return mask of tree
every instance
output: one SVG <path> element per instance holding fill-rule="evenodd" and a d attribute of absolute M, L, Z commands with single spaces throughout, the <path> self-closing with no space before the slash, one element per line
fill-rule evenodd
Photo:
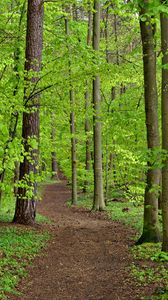
<path fill-rule="evenodd" d="M 20 2 L 16 5 L 20 6 L 20 16 L 19 21 L 17 27 L 17 36 L 13 54 L 14 62 L 14 66 L 13 70 L 15 74 L 14 88 L 13 91 L 13 97 L 16 97 L 19 89 L 20 77 L 19 70 L 20 66 L 21 54 L 20 56 L 21 48 L 22 33 L 23 27 L 23 22 L 25 14 L 25 10 L 26 2 L 25 0 L 22 5 Z M 15 101 L 12 102 L 14 102 L 12 106 L 12 112 L 10 116 L 10 120 L 8 128 L 9 134 L 8 133 L 8 138 L 4 146 L 4 151 L 2 161 L 2 170 L 0 173 L 0 182 L 1 186 L 2 186 L 5 176 L 7 161 L 10 160 L 8 153 L 10 147 L 12 142 L 13 142 L 16 137 L 19 118 L 19 112 L 15 110 Z M 2 194 L 2 190 L 0 190 L 0 199 L 1 201 Z M 13 8 L 16 9 L 16 7 Z"/>
<path fill-rule="evenodd" d="M 153 159 L 161 158 L 158 147 L 153 146 L 148 150 L 149 156 L 145 155 L 147 153 L 145 120 L 145 114 L 143 98 L 143 75 L 142 56 L 140 44 L 140 30 L 138 16 L 131 10 L 134 2 L 127 2 L 95 1 L 95 6 L 100 6 L 93 10 L 94 20 L 94 29 L 93 50 L 91 45 L 92 39 L 92 8 L 94 1 L 87 0 L 83 1 L 76 0 L 70 1 L 65 5 L 60 1 L 45 1 L 45 21 L 43 59 L 43 67 L 40 74 L 33 69 L 24 72 L 25 32 L 24 27 L 26 23 L 25 13 L 21 15 L 21 11 L 25 11 L 24 6 L 25 0 L 13 1 L 6 0 L 2 8 L 0 38 L 1 43 L 0 62 L 0 93 L 1 97 L 0 108 L 0 127 L 1 133 L 0 146 L 0 186 L 3 192 L 4 199 L 12 199 L 13 181 L 16 162 L 24 164 L 23 157 L 27 164 L 32 163 L 32 169 L 27 172 L 26 176 L 20 177 L 19 188 L 19 194 L 24 189 L 23 198 L 31 203 L 36 187 L 36 176 L 41 181 L 51 176 L 51 152 L 53 157 L 53 168 L 55 165 L 55 152 L 58 165 L 72 185 L 72 197 L 76 198 L 77 189 L 76 178 L 80 189 L 84 188 L 88 192 L 94 191 L 94 198 L 93 209 L 104 209 L 99 206 L 99 199 L 103 202 L 103 177 L 106 181 L 105 192 L 110 199 L 116 196 L 130 198 L 134 201 L 143 201 L 143 197 L 148 159 L 148 173 L 153 174 L 157 168 Z M 39 95 L 42 91 L 40 98 L 40 110 L 41 118 L 40 123 L 39 152 L 38 148 L 38 132 L 23 132 L 24 142 L 21 137 L 22 115 L 24 111 L 24 124 L 31 113 L 35 113 L 39 111 L 34 102 L 39 100 Z M 148 10 L 149 25 L 154 31 L 154 18 L 150 17 L 153 12 L 151 2 L 147 8 L 146 1 L 143 9 Z M 92 159 L 93 161 L 92 124 L 94 120 L 94 138 L 95 166 L 93 179 Z M 14 139 L 9 143 L 10 134 L 17 124 L 17 131 Z M 152 180 L 152 189 L 147 185 L 153 194 L 157 193 L 157 183 Z M 69 28 L 69 35 L 65 31 L 65 18 L 67 19 Z M 93 79 L 93 100 L 91 105 L 91 84 Z M 35 164 L 39 164 L 40 178 Z M 54 117 L 54 127 L 51 123 L 52 113 Z M 148 125 L 148 130 L 153 122 L 153 118 Z M 155 53 L 154 34 L 152 40 Z M 35 163 L 36 151 L 39 156 Z M 101 21 L 101 31 L 97 30 Z M 143 15 L 141 21 L 145 20 L 146 15 Z M 151 77 L 150 81 L 155 81 L 155 77 Z M 5 168 L 5 177 L 1 175 Z M 34 105 L 33 112 L 29 106 Z M 51 142 L 51 132 L 53 136 L 53 142 Z M 23 98 L 26 105 L 23 108 Z M 66 14 L 64 7 L 68 8 Z M 98 21 L 97 15 L 102 19 Z M 19 21 L 22 26 L 18 27 Z M 155 92 L 153 99 L 155 103 Z M 72 172 L 77 168 L 77 172 Z M 56 128 L 56 137 L 54 132 Z M 149 209 L 150 205 L 145 207 Z"/>
<path fill-rule="evenodd" d="M 72 64 L 71 60 L 69 44 L 67 45 L 69 60 L 68 59 L 69 77 L 69 89 L 70 109 L 70 122 L 71 142 L 71 165 L 72 185 L 72 204 L 75 205 L 77 204 L 77 158 L 76 141 L 75 132 L 76 134 L 75 125 L 75 110 L 74 112 L 75 104 L 75 94 L 72 83 Z M 69 25 L 69 21 L 67 17 L 65 20 L 65 29 L 67 38 L 68 38 L 70 34 Z"/>
<path fill-rule="evenodd" d="M 159 135 L 158 116 L 158 109 L 157 111 L 158 102 L 156 78 L 156 63 L 155 40 L 155 25 L 152 21 L 152 16 L 149 16 L 150 12 L 148 11 L 148 7 L 149 1 L 145 0 L 144 4 L 141 8 L 140 13 L 140 24 L 143 54 L 144 82 L 145 111 L 146 115 L 147 143 L 148 151 L 152 158 L 159 149 L 160 143 Z M 146 183 L 144 205 L 144 217 L 143 232 L 137 243 L 140 244 L 144 242 L 160 242 L 160 237 L 158 221 L 158 191 L 160 176 L 160 171 L 157 165 L 154 164 L 153 160 L 148 159 L 147 164 Z"/>
<path fill-rule="evenodd" d="M 161 42 L 162 56 L 163 54 L 162 61 L 162 149 L 168 153 L 168 98 L 168 70 L 167 66 L 168 62 L 168 19 L 167 13 L 161 12 L 160 16 L 161 26 Z M 168 157 L 166 154 L 166 160 L 164 161 L 164 165 L 162 169 L 162 207 L 163 227 L 163 239 L 162 250 L 168 252 Z M 163 1 L 167 8 L 168 3 L 167 1 Z"/>
<path fill-rule="evenodd" d="M 34 224 L 35 220 L 36 212 L 37 188 L 37 178 L 36 178 L 38 171 L 38 151 L 39 129 L 39 114 L 40 96 L 38 87 L 39 77 L 39 73 L 41 69 L 42 51 L 43 16 L 43 0 L 28 0 L 27 21 L 26 46 L 25 63 L 25 82 L 24 103 L 25 109 L 23 113 L 22 135 L 24 150 L 23 154 L 24 156 L 23 160 L 20 165 L 20 172 L 18 194 L 16 202 L 15 214 L 14 217 L 13 222 L 23 224 Z"/>
<path fill-rule="evenodd" d="M 54 180 L 58 180 L 59 176 L 58 178 L 58 169 L 56 153 L 56 145 L 55 141 L 56 137 L 56 129 L 54 125 L 54 116 L 55 118 L 54 114 L 52 114 L 51 121 L 52 121 L 51 128 L 51 145 L 52 143 L 51 159 L 52 174 L 51 178 Z"/>
<path fill-rule="evenodd" d="M 86 113 L 85 121 L 85 125 L 86 143 L 86 152 L 85 163 L 86 175 L 86 179 L 84 183 L 84 186 L 83 191 L 86 192 L 89 184 L 88 177 L 87 179 L 90 170 L 91 168 L 91 140 L 89 135 L 91 130 L 90 121 L 88 115 L 88 113 L 90 105 L 90 97 L 89 88 L 89 84 L 88 80 L 86 80 L 86 84 L 85 101 L 85 115 Z M 88 21 L 87 40 L 87 45 L 89 46 L 91 45 L 92 37 L 92 19 L 91 4 L 89 0 L 89 4 Z"/>
<path fill-rule="evenodd" d="M 100 77 L 97 73 L 93 81 L 93 105 L 94 111 L 93 122 L 94 144 L 94 192 L 93 209 L 98 210 L 104 210 L 105 205 L 104 201 L 103 186 L 102 161 L 102 144 L 101 121 L 101 107 L 100 84 Z M 100 32 L 100 1 L 96 0 L 94 0 L 93 26 L 93 49 L 94 49 L 97 54 L 99 50 Z"/>

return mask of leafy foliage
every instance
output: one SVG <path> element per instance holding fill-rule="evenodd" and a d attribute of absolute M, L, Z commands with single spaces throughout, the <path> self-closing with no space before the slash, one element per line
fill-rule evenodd
<path fill-rule="evenodd" d="M 33 259 L 46 244 L 49 238 L 49 234 L 46 232 L 41 233 L 35 230 L 32 230 L 20 227 L 20 228 L 12 226 L 8 227 L 1 227 L 0 232 L 0 299 L 6 299 L 5 294 L 10 293 L 18 294 L 14 289 L 20 278 L 26 276 L 25 267 L 30 264 Z"/>

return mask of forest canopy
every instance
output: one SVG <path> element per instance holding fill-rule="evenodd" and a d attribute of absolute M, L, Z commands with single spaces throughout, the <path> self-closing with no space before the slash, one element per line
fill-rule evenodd
<path fill-rule="evenodd" d="M 1 45 L 0 58 L 0 171 L 1 205 L 10 200 L 16 206 L 14 222 L 32 224 L 35 220 L 36 203 L 39 199 L 38 184 L 51 178 L 55 180 L 63 173 L 72 187 L 72 203 L 77 204 L 77 192 L 81 190 L 93 196 L 93 209 L 102 210 L 115 193 L 139 206 L 145 200 L 144 228 L 140 242 L 147 240 L 157 241 L 161 239 L 158 230 L 158 205 L 163 208 L 163 220 L 165 237 L 163 249 L 168 250 L 168 231 L 166 227 L 168 215 L 167 185 L 167 152 L 168 148 L 167 121 L 167 52 L 168 41 L 167 18 L 167 1 L 147 0 L 123 1 L 119 0 L 111 1 L 74 0 L 70 1 L 35 0 L 31 1 L 20 0 L 6 0 L 0 7 L 0 41 Z"/>

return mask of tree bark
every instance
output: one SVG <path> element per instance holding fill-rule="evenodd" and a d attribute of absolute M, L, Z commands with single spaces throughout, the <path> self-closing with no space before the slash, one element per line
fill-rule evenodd
<path fill-rule="evenodd" d="M 76 144 L 76 140 L 75 136 L 74 136 L 76 132 L 75 127 L 75 114 L 73 110 L 75 98 L 74 97 L 74 92 L 72 89 L 70 92 L 70 101 L 72 109 L 70 116 L 70 122 L 71 138 L 71 154 L 72 172 L 72 204 L 75 205 L 77 204 L 77 157 Z"/>
<path fill-rule="evenodd" d="M 39 113 L 40 95 L 30 96 L 32 90 L 35 90 L 37 83 L 39 79 L 38 74 L 41 69 L 42 51 L 43 16 L 43 0 L 28 0 L 27 21 L 26 46 L 25 63 L 25 87 L 24 98 L 25 110 L 23 114 L 22 135 L 24 150 L 24 160 L 21 162 L 20 167 L 19 185 L 14 218 L 12 222 L 23 224 L 27 224 L 31 225 L 35 223 L 37 194 L 37 181 L 36 177 L 38 170 L 38 151 L 39 129 Z M 36 140 L 37 146 L 31 146 L 31 140 Z M 31 72 L 32 74 L 30 79 Z"/>
<path fill-rule="evenodd" d="M 55 142 L 56 134 L 56 130 L 54 126 L 54 114 L 52 114 L 52 119 L 51 117 L 52 122 L 51 127 L 51 141 L 52 145 L 51 160 L 52 174 L 51 179 L 56 180 L 60 179 L 58 177 L 58 167 L 57 162 L 56 147 Z"/>
<path fill-rule="evenodd" d="M 151 21 L 151 17 L 146 17 L 145 21 L 140 20 L 141 35 L 143 51 L 144 84 L 145 109 L 146 117 L 147 140 L 148 150 L 152 153 L 157 149 L 159 149 L 160 143 L 159 135 L 158 116 L 158 112 L 157 108 L 158 102 L 157 94 L 156 73 L 156 56 L 155 49 L 154 30 L 154 26 Z M 140 244 L 146 242 L 160 242 L 160 235 L 158 221 L 158 191 L 160 176 L 160 171 L 157 166 L 155 168 L 149 160 L 147 163 L 148 170 L 146 176 L 146 183 L 144 205 L 144 217 L 143 232 L 137 243 Z M 146 6 L 148 4 L 148 0 L 145 0 L 145 6 L 141 9 L 140 13 L 140 17 L 148 13 Z"/>
<path fill-rule="evenodd" d="M 160 17 L 161 21 L 161 47 L 163 56 L 162 59 L 162 146 L 163 150 L 164 150 L 168 151 L 168 71 L 167 67 L 165 68 L 165 64 L 168 64 L 168 16 L 163 13 L 162 12 Z M 164 166 L 162 170 L 162 208 L 163 228 L 163 237 L 162 250 L 166 252 L 168 252 L 168 156 L 164 162 Z M 168 1 L 164 2 L 166 4 L 168 4 Z"/>
<path fill-rule="evenodd" d="M 72 70 L 70 54 L 70 49 L 68 44 L 67 49 L 68 47 L 69 57 L 69 78 L 70 82 L 69 86 L 70 86 L 69 92 L 70 98 L 70 110 L 71 108 L 70 117 L 70 122 L 71 142 L 71 164 L 72 184 L 72 197 L 71 201 L 73 205 L 76 205 L 77 203 L 77 156 L 76 143 L 75 132 L 76 134 L 75 125 L 75 114 L 74 110 L 75 102 L 75 96 L 73 87 L 71 81 Z M 65 27 L 66 35 L 68 36 L 70 35 L 69 24 L 68 18 L 66 18 L 65 21 Z"/>
<path fill-rule="evenodd" d="M 90 152 L 91 141 L 89 135 L 90 129 L 91 131 L 90 124 L 90 123 L 88 115 L 88 111 L 90 104 L 89 85 L 88 79 L 86 82 L 85 105 L 85 125 L 86 143 L 86 152 L 85 161 L 86 179 L 84 185 L 83 192 L 86 192 L 89 184 L 88 177 L 89 172 L 91 168 L 91 150 Z M 88 27 L 87 40 L 87 44 L 88 46 L 91 45 L 92 35 L 92 13 L 90 8 L 88 16 Z"/>
<path fill-rule="evenodd" d="M 102 162 L 102 144 L 101 121 L 101 108 L 100 85 L 100 76 L 96 75 L 94 80 L 93 81 L 93 105 L 94 111 L 93 122 L 94 144 L 94 192 L 93 209 L 98 210 L 104 210 L 105 206 L 104 200 L 103 185 Z M 93 49 L 97 52 L 99 51 L 100 31 L 100 3 L 98 0 L 94 0 L 93 26 Z"/>
<path fill-rule="evenodd" d="M 51 179 L 54 180 L 58 180 L 58 171 L 57 162 L 56 155 L 56 151 L 52 151 L 51 154 L 51 160 L 52 174 Z"/>

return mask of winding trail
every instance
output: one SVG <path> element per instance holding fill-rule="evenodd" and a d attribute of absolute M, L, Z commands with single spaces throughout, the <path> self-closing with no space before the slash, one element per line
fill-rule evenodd
<path fill-rule="evenodd" d="M 28 278 L 22 280 L 18 286 L 18 290 L 24 293 L 21 297 L 12 296 L 7 299 L 14 300 L 112 300 L 139 300 L 145 290 L 143 287 L 138 287 L 135 281 L 129 275 L 129 268 L 134 261 L 130 254 L 128 249 L 132 244 L 130 237 L 134 232 L 130 229 L 119 223 L 108 220 L 104 213 L 91 213 L 84 209 L 72 207 L 68 209 L 66 202 L 70 197 L 70 190 L 67 188 L 65 180 L 56 184 L 46 186 L 43 198 L 44 200 L 39 206 L 39 211 L 44 215 L 49 217 L 53 220 L 53 224 L 48 227 L 52 234 L 52 239 L 42 255 L 36 258 L 33 265 L 28 268 L 29 274 Z"/>

